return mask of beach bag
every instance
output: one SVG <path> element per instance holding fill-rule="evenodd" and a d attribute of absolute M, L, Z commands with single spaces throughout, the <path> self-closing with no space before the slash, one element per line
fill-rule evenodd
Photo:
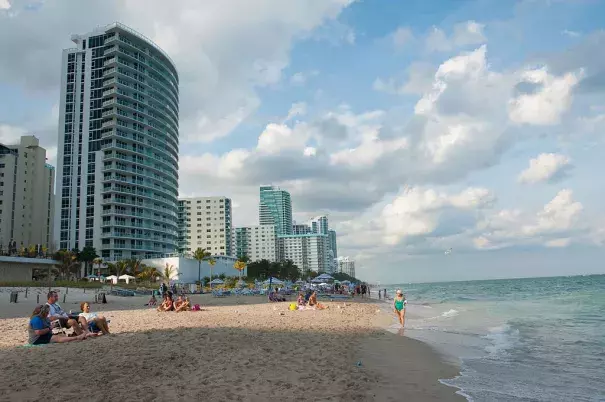
<path fill-rule="evenodd" d="M 293 311 L 296 310 L 297 310 L 297 305 L 295 303 L 291 303 L 289 306 L 289 310 Z"/>
<path fill-rule="evenodd" d="M 201 309 L 199 304 L 195 304 L 192 309 L 192 311 L 200 311 Z"/>

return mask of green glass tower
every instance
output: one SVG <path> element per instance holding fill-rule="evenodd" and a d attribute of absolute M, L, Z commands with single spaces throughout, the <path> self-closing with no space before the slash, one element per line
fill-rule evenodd
<path fill-rule="evenodd" d="M 276 229 L 276 235 L 287 235 L 292 234 L 292 211 L 291 198 L 289 192 L 282 190 L 278 187 L 272 186 L 260 186 L 260 192 L 259 215 L 259 221 L 260 225 L 274 225 Z"/>

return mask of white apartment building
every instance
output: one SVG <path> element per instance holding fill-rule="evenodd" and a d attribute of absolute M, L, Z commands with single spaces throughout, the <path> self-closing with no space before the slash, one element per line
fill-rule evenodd
<path fill-rule="evenodd" d="M 310 271 L 332 273 L 333 264 L 330 263 L 329 252 L 329 239 L 328 235 L 314 234 L 306 234 L 302 235 L 294 235 L 278 236 L 278 257 L 280 261 L 288 260 L 292 260 L 298 267 L 304 275 L 307 275 Z"/>
<path fill-rule="evenodd" d="M 236 228 L 234 237 L 235 243 L 235 257 L 246 256 L 251 261 L 267 260 L 273 262 L 278 261 L 276 230 L 274 225 L 257 225 L 259 226 L 242 227 Z"/>
<path fill-rule="evenodd" d="M 177 243 L 177 221 L 179 134 L 179 80 L 176 66 L 167 54 L 147 37 L 120 23 L 114 23 L 81 35 L 71 35 L 75 47 L 63 50 L 62 60 L 57 162 L 57 199 L 55 205 L 55 238 L 61 249 L 94 247 L 99 255 L 108 262 L 128 258 L 152 258 L 175 252 Z"/>
<path fill-rule="evenodd" d="M 215 255 L 224 256 L 232 256 L 232 204 L 230 198 L 220 197 L 203 197 L 178 199 L 178 251 L 185 254 L 193 253 L 199 247 Z"/>
<path fill-rule="evenodd" d="M 17 248 L 41 245 L 52 251 L 55 248 L 53 244 L 54 188 L 55 168 L 46 163 L 46 150 L 40 146 L 37 138 L 33 136 L 22 136 L 18 145 L 0 145 L 0 249 L 7 250 L 9 246 L 9 242 L 13 242 Z"/>
<path fill-rule="evenodd" d="M 355 262 L 347 256 L 348 257 L 339 257 L 336 259 L 338 267 L 338 272 L 347 274 L 348 275 L 352 277 L 355 277 Z"/>

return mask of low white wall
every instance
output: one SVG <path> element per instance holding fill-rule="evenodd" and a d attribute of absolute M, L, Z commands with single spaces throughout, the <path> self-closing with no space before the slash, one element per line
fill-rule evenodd
<path fill-rule="evenodd" d="M 198 280 L 198 261 L 194 259 L 182 257 L 171 257 L 167 258 L 146 259 L 142 262 L 146 265 L 154 267 L 163 272 L 167 263 L 173 266 L 176 274 L 173 279 L 177 279 L 182 282 L 187 283 L 193 283 Z M 224 274 L 228 276 L 236 276 L 240 273 L 232 267 L 236 258 L 216 258 L 216 263 L 212 268 L 212 274 L 217 275 Z M 207 261 L 203 261 L 201 265 L 201 278 L 210 277 L 210 266 Z"/>

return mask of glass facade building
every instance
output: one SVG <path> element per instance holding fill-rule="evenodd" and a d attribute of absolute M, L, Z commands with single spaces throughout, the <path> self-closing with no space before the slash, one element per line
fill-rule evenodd
<path fill-rule="evenodd" d="M 127 258 L 151 258 L 174 252 L 177 244 L 177 218 L 179 125 L 179 82 L 176 67 L 167 54 L 146 37 L 118 22 L 82 35 L 73 35 L 72 40 L 78 47 L 63 50 L 57 173 L 57 200 L 55 204 L 55 238 L 60 249 L 84 248 L 91 245 L 104 260 L 111 261 Z"/>
<path fill-rule="evenodd" d="M 275 186 L 260 186 L 259 221 L 261 225 L 274 225 L 276 228 L 276 235 L 287 235 L 292 234 L 293 227 L 292 214 L 292 207 L 290 193 Z"/>

